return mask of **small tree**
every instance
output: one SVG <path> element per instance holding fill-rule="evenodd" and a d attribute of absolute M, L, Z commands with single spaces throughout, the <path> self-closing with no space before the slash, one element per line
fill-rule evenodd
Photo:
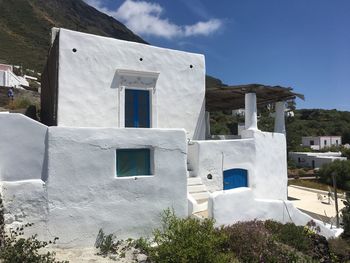
<path fill-rule="evenodd" d="M 188 263 L 192 262 L 211 263 L 224 263 L 232 262 L 233 259 L 231 254 L 223 250 L 223 246 L 228 237 L 222 233 L 221 233 L 214 228 L 214 221 L 209 219 L 204 219 L 203 221 L 193 218 L 179 218 L 175 216 L 174 211 L 167 209 L 162 215 L 162 227 L 154 231 L 154 239 L 152 240 L 157 246 L 145 248 L 149 253 L 150 258 L 155 262 L 163 263 L 174 263 L 179 262 Z"/>
<path fill-rule="evenodd" d="M 327 184 L 332 186 L 333 185 L 332 174 L 334 171 L 337 175 L 336 177 L 337 185 L 338 187 L 345 190 L 350 190 L 350 160 L 343 161 L 337 160 L 333 162 L 328 164 L 323 165 L 319 171 L 319 173 L 320 181 Z"/>
<path fill-rule="evenodd" d="M 342 237 L 345 239 L 350 239 L 350 192 L 347 192 L 346 195 L 346 200 L 344 201 L 343 202 L 345 206 L 341 211 L 343 219 L 343 226 L 344 232 L 342 233 Z"/>

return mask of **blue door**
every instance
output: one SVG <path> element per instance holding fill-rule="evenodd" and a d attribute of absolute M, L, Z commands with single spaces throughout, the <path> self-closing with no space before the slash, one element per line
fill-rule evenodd
<path fill-rule="evenodd" d="M 232 169 L 224 171 L 223 176 L 223 189 L 226 190 L 241 187 L 248 187 L 248 179 L 247 170 L 243 169 Z"/>
<path fill-rule="evenodd" d="M 150 128 L 150 98 L 148 90 L 141 90 L 125 89 L 125 127 L 146 128 Z"/>

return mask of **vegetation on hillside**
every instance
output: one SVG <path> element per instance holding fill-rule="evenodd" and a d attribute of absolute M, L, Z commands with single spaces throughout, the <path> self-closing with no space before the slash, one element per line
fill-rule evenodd
<path fill-rule="evenodd" d="M 302 109 L 295 111 L 295 116 L 293 117 L 287 118 L 286 126 L 287 130 L 287 137 L 288 147 L 292 150 L 298 147 L 301 143 L 301 136 L 312 136 L 333 135 L 337 135 L 342 136 L 342 144 L 350 143 L 350 112 L 334 110 L 312 109 Z"/>
<path fill-rule="evenodd" d="M 308 188 L 316 189 L 324 191 L 329 191 L 329 187 L 333 185 L 328 185 L 324 183 L 322 183 L 317 179 L 293 179 L 295 180 L 290 180 L 288 181 L 288 185 L 293 185 L 300 186 Z M 337 190 L 339 194 L 343 194 L 344 192 L 344 190 L 339 188 L 339 186 L 338 185 Z"/>
<path fill-rule="evenodd" d="M 0 60 L 6 63 L 20 65 L 41 72 L 45 63 L 50 41 L 50 31 L 52 27 L 62 27 L 74 30 L 131 41 L 144 43 L 146 42 L 134 34 L 121 23 L 109 16 L 98 11 L 81 0 L 0 0 L 0 8 L 1 12 L 0 19 Z"/>
<path fill-rule="evenodd" d="M 287 117 L 286 121 L 287 139 L 288 151 L 295 151 L 304 150 L 300 145 L 302 136 L 311 136 L 334 135 L 342 136 L 342 140 L 343 144 L 350 143 L 350 112 L 334 110 L 312 109 L 301 109 L 297 110 L 294 110 L 294 117 Z M 236 130 L 237 124 L 244 122 L 244 117 L 240 116 L 232 116 L 232 112 L 228 111 L 226 112 L 215 112 L 211 113 L 211 130 L 212 134 L 233 134 Z M 263 131 L 273 131 L 274 123 L 274 118 L 270 116 L 270 110 L 264 109 L 259 111 L 259 116 L 258 127 Z M 348 153 L 344 152 L 345 156 Z"/>
<path fill-rule="evenodd" d="M 327 184 L 331 186 L 333 185 L 332 173 L 336 174 L 335 175 L 337 187 L 347 191 L 350 191 L 350 160 L 343 160 L 345 161 L 338 160 L 334 160 L 336 161 L 326 164 L 323 165 L 318 172 L 318 174 L 320 182 Z"/>

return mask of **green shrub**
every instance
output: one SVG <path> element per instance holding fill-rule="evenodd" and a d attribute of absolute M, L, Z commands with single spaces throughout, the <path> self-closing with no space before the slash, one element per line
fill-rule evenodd
<path fill-rule="evenodd" d="M 344 201 L 343 202 L 345 206 L 341 211 L 342 216 L 343 220 L 343 230 L 342 237 L 345 239 L 350 239 L 350 194 L 348 191 L 346 194 L 346 200 Z"/>
<path fill-rule="evenodd" d="M 133 243 L 133 244 L 135 248 L 140 250 L 143 253 L 148 255 L 149 253 L 150 255 L 151 244 L 149 240 L 142 237 L 138 239 L 136 239 Z"/>
<path fill-rule="evenodd" d="M 308 252 L 312 246 L 312 243 L 310 239 L 306 234 L 306 232 L 303 226 L 296 226 L 295 224 L 291 223 L 282 224 L 271 220 L 267 220 L 265 223 L 266 228 L 272 233 L 274 237 L 276 237 L 278 241 L 290 246 L 302 252 Z"/>
<path fill-rule="evenodd" d="M 53 241 L 45 242 L 37 240 L 37 235 L 34 235 L 28 238 L 19 237 L 25 233 L 23 231 L 25 226 L 30 226 L 30 223 L 22 227 L 19 227 L 15 230 L 10 231 L 9 235 L 5 235 L 5 241 L 3 246 L 0 250 L 0 256 L 1 262 L 8 263 L 46 263 L 61 262 L 55 260 L 54 255 L 55 257 L 55 252 L 48 252 L 45 254 L 40 254 L 39 251 L 40 249 L 45 247 L 49 244 L 53 243 L 54 244 L 58 238 L 56 237 Z M 64 262 L 69 262 L 67 261 L 61 261 Z"/>
<path fill-rule="evenodd" d="M 320 181 L 327 184 L 331 186 L 333 185 L 332 177 L 332 173 L 335 172 L 336 174 L 337 187 L 338 187 L 345 190 L 350 190 L 350 160 L 343 161 L 337 160 L 333 162 L 328 164 L 324 164 L 320 169 L 318 174 L 319 174 Z"/>
<path fill-rule="evenodd" d="M 302 177 L 306 175 L 306 171 L 303 169 L 299 169 L 298 172 L 298 177 Z"/>
<path fill-rule="evenodd" d="M 109 255 L 110 254 L 117 254 L 118 244 L 119 246 L 118 242 L 114 242 L 115 238 L 116 237 L 112 234 L 107 235 L 102 231 L 104 230 L 100 229 L 96 240 L 95 247 L 99 249 L 98 255 L 104 256 L 105 257 Z"/>
<path fill-rule="evenodd" d="M 350 247 L 349 243 L 345 240 L 340 238 L 332 238 L 328 240 L 330 251 L 332 256 L 333 262 L 349 262 L 350 260 Z"/>
<path fill-rule="evenodd" d="M 252 221 L 248 222 L 240 222 L 233 225 L 221 228 L 221 231 L 228 236 L 228 240 L 226 243 L 226 250 L 231 252 L 233 254 L 242 262 L 298 262 L 301 260 L 309 260 L 308 256 L 304 256 L 297 252 L 292 248 L 276 241 L 271 234 L 262 221 Z"/>
<path fill-rule="evenodd" d="M 272 242 L 272 241 L 268 232 L 261 221 L 252 221 L 250 222 L 242 222 L 229 226 L 221 228 L 221 231 L 228 236 L 227 250 L 233 251 L 238 258 L 244 262 L 253 262 L 261 258 L 264 258 L 265 254 L 268 250 Z"/>
<path fill-rule="evenodd" d="M 29 107 L 31 105 L 33 105 L 33 103 L 29 98 L 25 97 L 17 97 L 19 98 L 15 98 L 11 103 L 10 101 L 9 107 L 11 110 L 20 109 L 25 109 Z"/>
<path fill-rule="evenodd" d="M 174 212 L 168 209 L 162 214 L 162 228 L 154 230 L 154 238 L 152 241 L 157 246 L 146 248 L 152 261 L 156 262 L 179 263 L 177 262 L 188 263 L 192 262 L 211 263 L 232 262 L 230 254 L 225 255 L 223 249 L 222 250 L 224 243 L 227 239 L 225 235 L 215 229 L 213 220 L 207 219 L 200 221 L 194 218 L 179 218 L 175 216 Z"/>
<path fill-rule="evenodd" d="M 341 147 L 341 152 L 343 157 L 347 157 L 347 159 L 350 159 L 350 149 L 343 147 Z"/>
<path fill-rule="evenodd" d="M 287 162 L 289 170 L 290 169 L 295 169 L 297 166 L 296 162 L 292 159 L 290 158 L 288 158 Z"/>
<path fill-rule="evenodd" d="M 324 236 L 319 235 L 320 229 L 312 219 L 305 227 L 301 226 L 297 226 L 292 223 L 283 224 L 270 220 L 265 221 L 265 226 L 273 236 L 275 240 L 299 251 L 305 256 L 312 258 L 313 260 L 317 260 L 321 262 L 330 262 L 331 258 L 327 240 Z"/>

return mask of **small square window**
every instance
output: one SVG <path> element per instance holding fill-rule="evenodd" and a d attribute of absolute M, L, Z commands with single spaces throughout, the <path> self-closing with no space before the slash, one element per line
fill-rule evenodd
<path fill-rule="evenodd" d="M 150 149 L 117 149 L 116 152 L 117 161 L 116 166 L 116 173 L 117 177 L 139 176 L 140 175 L 151 175 L 150 160 Z"/>

